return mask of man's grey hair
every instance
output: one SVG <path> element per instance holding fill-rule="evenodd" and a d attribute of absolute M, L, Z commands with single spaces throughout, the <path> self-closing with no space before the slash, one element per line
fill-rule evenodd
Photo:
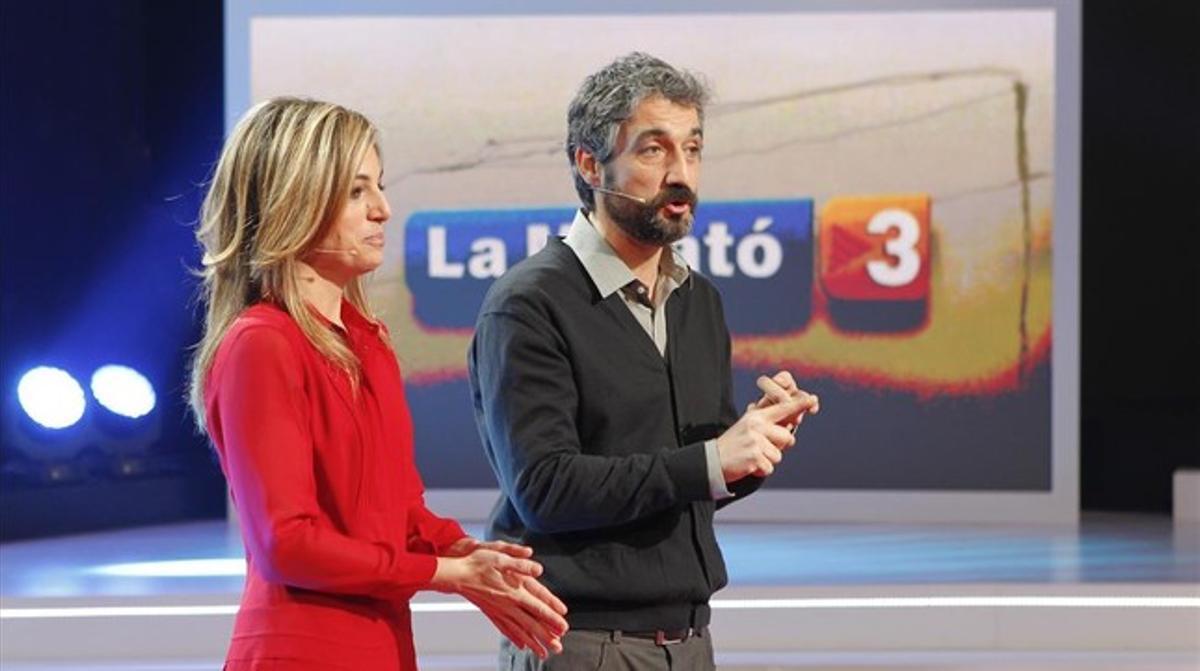
<path fill-rule="evenodd" d="M 581 148 L 593 155 L 600 164 L 607 164 L 612 157 L 620 125 L 632 116 L 638 105 L 647 98 L 660 96 L 674 103 L 696 109 L 703 124 L 704 108 L 710 97 L 708 86 L 697 75 L 678 69 L 659 59 L 641 52 L 633 52 L 614 61 L 585 79 L 569 106 L 566 150 L 579 196 L 586 210 L 590 212 L 595 209 L 595 196 L 591 186 L 579 173 L 575 158 L 576 149 Z"/>

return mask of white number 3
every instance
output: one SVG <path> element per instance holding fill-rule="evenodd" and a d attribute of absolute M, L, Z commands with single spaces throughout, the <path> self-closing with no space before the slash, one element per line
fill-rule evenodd
<path fill-rule="evenodd" d="M 921 258 L 915 248 L 920 238 L 920 227 L 916 218 L 908 211 L 893 208 L 880 211 L 871 218 L 867 225 L 867 232 L 874 235 L 885 235 L 896 229 L 900 233 L 885 242 L 885 252 L 896 260 L 894 264 L 884 260 L 874 260 L 866 264 L 867 273 L 874 282 L 882 286 L 891 287 L 899 287 L 911 283 L 917 276 L 921 267 Z"/>

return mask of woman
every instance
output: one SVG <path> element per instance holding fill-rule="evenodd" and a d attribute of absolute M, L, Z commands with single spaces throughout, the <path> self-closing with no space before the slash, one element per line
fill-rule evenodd
<path fill-rule="evenodd" d="M 459 593 L 479 606 L 504 635 L 543 654 L 559 651 L 566 607 L 535 579 L 542 571 L 527 547 L 472 540 L 455 521 L 435 517 L 424 505 L 422 484 L 413 459 L 412 427 L 397 362 L 384 329 L 367 306 L 361 277 L 381 265 L 389 206 L 384 196 L 377 130 L 362 115 L 330 103 L 279 97 L 256 106 L 240 121 L 225 145 L 203 207 L 198 237 L 204 249 L 205 332 L 192 364 L 191 404 L 214 442 L 237 509 L 247 554 L 246 584 L 227 657 L 226 669 L 416 669 L 408 601 L 418 589 Z"/>

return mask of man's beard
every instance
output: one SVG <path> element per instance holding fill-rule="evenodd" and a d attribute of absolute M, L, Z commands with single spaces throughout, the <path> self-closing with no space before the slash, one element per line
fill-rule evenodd
<path fill-rule="evenodd" d="M 672 185 L 665 188 L 645 203 L 641 203 L 627 196 L 602 192 L 606 209 L 610 217 L 627 235 L 640 242 L 651 245 L 664 246 L 669 245 L 681 239 L 691 231 L 697 200 L 696 194 L 688 187 L 681 185 Z M 689 206 L 688 211 L 677 217 L 664 217 L 659 211 L 670 202 L 686 202 Z"/>

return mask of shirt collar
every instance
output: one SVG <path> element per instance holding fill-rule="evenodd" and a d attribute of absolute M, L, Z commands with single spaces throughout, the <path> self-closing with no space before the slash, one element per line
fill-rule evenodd
<path fill-rule="evenodd" d="M 340 305 L 340 311 L 342 322 L 345 326 L 347 332 L 363 331 L 373 334 L 378 334 L 380 327 L 380 323 L 365 316 L 351 303 L 347 299 L 343 298 Z M 341 330 L 339 326 L 328 319 L 310 304 L 309 306 L 310 311 L 320 322 L 328 327 Z"/>
<path fill-rule="evenodd" d="M 676 286 L 683 286 L 690 280 L 691 276 L 690 270 L 681 254 L 672 246 L 668 248 L 669 252 L 661 257 L 660 266 L 660 271 L 673 280 Z"/>
<path fill-rule="evenodd" d="M 378 321 L 363 314 L 360 310 L 347 300 L 343 298 L 341 305 L 341 314 L 343 322 L 349 329 L 358 329 L 374 335 L 379 333 L 380 325 Z"/>
<path fill-rule="evenodd" d="M 637 279 L 629 268 L 594 226 L 582 209 L 577 212 L 563 243 L 573 250 L 602 297 L 605 298 Z M 685 260 L 673 247 L 668 247 L 660 262 L 660 271 L 672 279 L 678 287 L 690 281 L 690 272 Z"/>

